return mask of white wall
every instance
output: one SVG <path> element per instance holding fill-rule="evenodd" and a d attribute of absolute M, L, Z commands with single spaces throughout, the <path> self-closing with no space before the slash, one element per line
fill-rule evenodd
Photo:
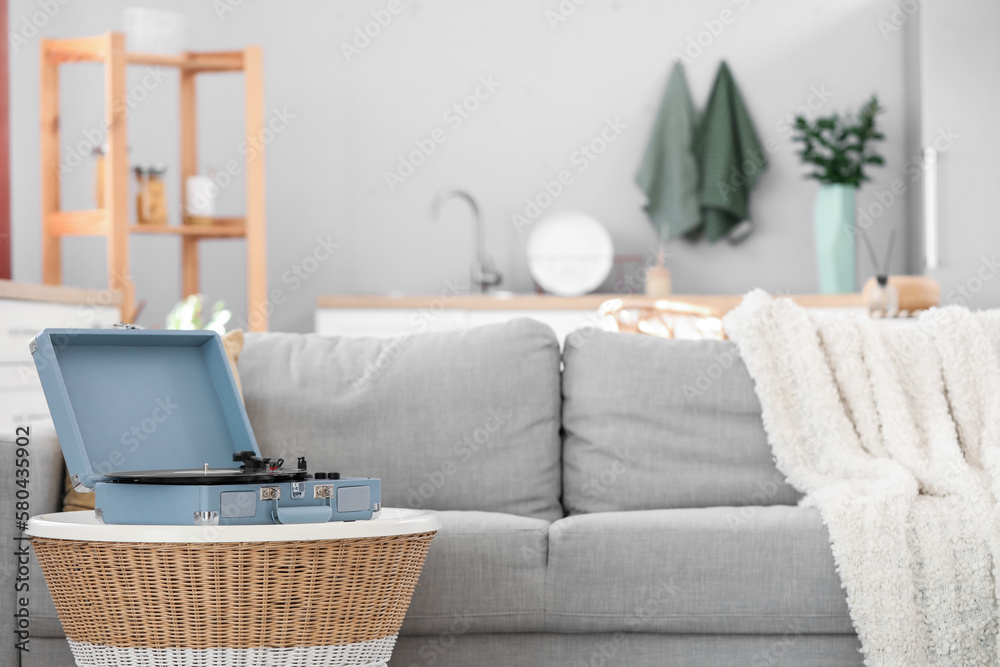
<path fill-rule="evenodd" d="M 441 187 L 458 184 L 476 195 L 486 215 L 488 245 L 505 277 L 504 288 L 523 291 L 533 288 L 523 255 L 527 235 L 516 230 L 510 219 L 562 169 L 572 169 L 575 179 L 550 209 L 579 209 L 595 215 L 609 227 L 618 253 L 644 254 L 656 241 L 633 180 L 673 57 L 700 35 L 707 47 L 686 67 L 697 107 L 703 107 L 720 58 L 728 61 L 764 141 L 773 137 L 779 146 L 752 199 L 757 232 L 741 246 L 675 243 L 670 261 L 676 292 L 740 293 L 754 286 L 797 292 L 815 292 L 811 222 L 816 183 L 805 179 L 781 120 L 809 101 L 812 89 L 832 94 L 819 111 L 854 109 L 875 91 L 888 111 L 880 120 L 889 138 L 882 147 L 888 162 L 858 199 L 861 208 L 902 173 L 904 160 L 904 44 L 900 33 L 883 34 L 878 21 L 890 18 L 889 0 L 717 0 L 698 2 L 651 0 L 587 0 L 553 30 L 546 12 L 559 10 L 559 0 L 401 1 L 404 10 L 349 63 L 338 47 L 390 0 L 328 2 L 244 0 L 220 21 L 211 2 L 143 2 L 186 12 L 191 49 L 227 49 L 254 42 L 264 46 L 268 108 L 285 108 L 296 117 L 268 148 L 269 278 L 289 299 L 273 313 L 272 329 L 310 331 L 315 297 L 324 293 L 380 292 L 439 293 L 446 279 L 466 276 L 471 256 L 471 226 L 459 203 L 450 204 L 439 224 L 428 221 L 428 202 Z M 11 56 L 14 275 L 19 281 L 40 279 L 37 104 L 37 39 Z M 220 74 L 199 88 L 202 162 L 219 166 L 236 155 L 242 118 L 240 78 Z M 165 161 L 177 177 L 176 78 L 171 75 L 138 106 L 129 119 L 132 156 L 138 162 Z M 173 240 L 137 238 L 131 242 L 139 296 L 150 300 L 143 322 L 157 325 L 177 296 L 179 251 Z M 62 83 L 64 148 L 101 117 L 100 71 L 82 64 Z M 244 308 L 242 242 L 214 242 L 204 255 L 205 292 L 223 297 L 241 313 Z M 120 26 L 120 9 L 135 2 L 71 0 L 40 32 L 52 36 L 87 35 Z M 102 244 L 91 238 L 66 241 L 66 282 L 96 287 L 104 283 Z M 383 172 L 397 167 L 397 157 L 440 126 L 448 139 L 395 193 L 388 189 Z M 628 128 L 583 174 L 569 162 L 578 146 L 598 135 L 607 118 L 620 118 Z M 456 130 L 442 116 L 448 108 L 472 93 L 483 75 L 502 85 Z M 289 272 L 327 235 L 342 246 L 296 289 Z M 65 187 L 66 206 L 87 206 L 93 182 L 89 164 L 72 173 Z M 902 203 L 890 207 L 870 232 L 882 248 L 891 228 L 904 231 L 911 217 Z M 13 0 L 10 20 L 15 29 L 37 8 L 37 0 Z M 223 193 L 224 212 L 241 211 L 242 183 L 236 183 Z M 870 262 L 861 254 L 859 273 L 870 275 Z M 906 259 L 900 251 L 892 268 L 902 270 Z M 132 72 L 129 84 L 138 85 L 143 72 Z"/>
<path fill-rule="evenodd" d="M 996 111 L 1000 98 L 1000 88 L 996 84 L 996 73 L 1000 68 L 1000 42 L 996 39 L 1000 26 L 1000 3 L 960 0 L 946 5 L 928 4 L 919 18 L 924 22 L 922 44 L 924 70 L 921 74 L 924 102 L 920 132 L 923 144 L 938 148 L 938 184 L 939 268 L 930 272 L 941 284 L 943 301 L 977 308 L 996 307 L 1000 304 L 1000 227 L 991 206 L 1000 176 L 1000 165 L 996 157 L 1000 151 L 1000 130 L 997 126 Z"/>

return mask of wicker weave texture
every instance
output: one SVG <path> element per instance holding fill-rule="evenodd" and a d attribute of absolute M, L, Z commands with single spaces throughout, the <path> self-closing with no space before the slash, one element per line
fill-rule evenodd
<path fill-rule="evenodd" d="M 230 648 L 198 649 L 170 648 L 151 649 L 96 646 L 80 642 L 69 642 L 78 667 L 311 667 L 361 667 L 385 665 L 390 658 L 396 637 L 365 642 L 327 647 L 265 648 L 238 649 Z"/>
<path fill-rule="evenodd" d="M 391 638 L 396 636 L 409 604 L 434 533 L 337 540 L 192 544 L 93 542 L 32 538 L 32 543 L 50 590 L 68 640 L 92 645 L 149 649 L 182 647 L 187 649 L 328 647 Z"/>

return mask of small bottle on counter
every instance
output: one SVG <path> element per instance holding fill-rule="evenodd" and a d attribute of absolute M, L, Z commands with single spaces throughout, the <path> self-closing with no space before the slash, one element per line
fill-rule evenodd
<path fill-rule="evenodd" d="M 872 317 L 896 317 L 899 312 L 899 294 L 897 288 L 889 283 L 887 275 L 881 274 L 876 277 L 876 282 L 873 289 L 868 293 L 868 306 L 869 312 Z"/>
<path fill-rule="evenodd" d="M 665 248 L 661 245 L 658 252 L 656 265 L 647 268 L 645 282 L 645 295 L 652 297 L 665 297 L 670 295 L 672 286 L 671 283 L 671 275 L 669 270 L 665 265 L 665 261 L 666 253 Z"/>

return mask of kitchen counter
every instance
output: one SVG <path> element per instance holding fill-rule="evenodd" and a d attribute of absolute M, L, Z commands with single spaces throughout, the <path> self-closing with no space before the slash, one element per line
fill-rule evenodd
<path fill-rule="evenodd" d="M 8 280 L 0 280 L 0 299 L 5 299 L 76 305 L 89 305 L 116 306 L 120 305 L 120 294 L 107 290 L 88 289 L 58 285 L 50 285 L 16 282 Z"/>
<path fill-rule="evenodd" d="M 317 297 L 317 308 L 338 309 L 416 309 L 429 307 L 467 310 L 595 310 L 603 303 L 615 295 L 594 294 L 577 297 L 562 297 L 532 294 L 506 294 L 502 294 L 432 296 L 426 295 L 331 295 Z"/>
<path fill-rule="evenodd" d="M 408 295 L 397 296 L 387 295 L 324 295 L 317 298 L 317 307 L 321 309 L 418 309 L 431 307 L 461 310 L 595 310 L 607 300 L 618 298 L 633 300 L 656 300 L 642 295 L 629 296 L 618 294 L 592 294 L 576 297 L 566 297 L 532 294 L 502 294 L 443 296 Z M 795 302 L 807 308 L 856 308 L 865 306 L 861 293 L 826 295 L 790 295 Z M 676 294 L 663 299 L 717 308 L 726 312 L 734 308 L 742 301 L 742 295 L 686 295 Z"/>
<path fill-rule="evenodd" d="M 550 326 L 561 342 L 568 333 L 583 327 L 601 325 L 597 310 L 607 300 L 620 298 L 636 305 L 651 305 L 658 299 L 614 294 L 593 294 L 576 297 L 562 297 L 546 295 L 501 293 L 480 295 L 330 295 L 318 297 L 315 324 L 315 332 L 322 335 L 358 335 L 392 337 L 424 332 L 462 329 L 524 317 L 535 319 Z M 863 308 L 864 304 L 861 294 L 837 295 L 795 295 L 790 297 L 804 307 L 822 309 Z M 668 300 L 705 306 L 726 312 L 737 306 L 743 297 L 739 295 L 671 295 Z"/>

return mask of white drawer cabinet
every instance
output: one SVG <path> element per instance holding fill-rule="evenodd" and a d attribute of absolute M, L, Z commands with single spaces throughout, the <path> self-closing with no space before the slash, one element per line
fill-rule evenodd
<path fill-rule="evenodd" d="M 48 409 L 28 347 L 31 338 L 44 328 L 103 328 L 112 326 L 120 317 L 118 306 L 105 293 L 67 288 L 27 285 L 0 281 L 0 432 L 10 435 L 14 426 L 41 423 L 49 421 Z M 34 300 L 30 296 L 37 296 L 50 300 Z M 23 293 L 26 298 L 18 298 Z"/>
<path fill-rule="evenodd" d="M 118 307 L 93 306 L 85 304 L 70 304 L 9 299 L 0 298 L 0 362 L 23 361 L 27 352 L 28 341 L 43 328 L 58 327 L 86 328 L 111 326 L 120 319 Z"/>
<path fill-rule="evenodd" d="M 626 297 L 613 294 L 593 294 L 576 297 L 560 297 L 547 295 L 491 293 L 483 295 L 424 296 L 418 295 L 331 295 L 318 297 L 315 324 L 316 333 L 327 336 L 362 335 L 387 337 L 430 331 L 463 329 L 525 317 L 535 319 L 550 326 L 562 345 L 569 334 L 576 330 L 593 327 L 600 328 L 599 309 L 607 300 Z M 831 295 L 791 295 L 797 303 L 814 311 L 866 312 L 865 303 L 861 294 L 835 294 Z M 739 305 L 743 297 L 738 295 L 672 295 L 670 299 L 683 303 L 714 308 L 724 313 Z M 655 299 L 643 297 L 628 297 L 636 300 L 649 302 L 647 308 Z"/>
<path fill-rule="evenodd" d="M 532 318 L 550 326 L 561 344 L 569 333 L 580 328 L 598 326 L 597 308 L 605 297 L 595 296 L 583 302 L 577 300 L 565 307 L 563 299 L 530 296 L 521 298 L 527 307 L 518 307 L 521 303 L 511 303 L 507 300 L 499 300 L 501 307 L 492 308 L 484 307 L 481 302 L 489 297 L 463 297 L 450 307 L 434 309 L 430 306 L 434 303 L 431 297 L 426 297 L 428 305 L 423 307 L 410 307 L 422 297 L 409 297 L 402 300 L 406 302 L 397 307 L 323 307 L 322 303 L 315 314 L 315 332 L 324 336 L 358 335 L 388 337 L 432 331 L 455 330 L 508 321 L 519 318 Z M 374 300 L 390 303 L 391 299 L 375 297 Z M 545 305 L 543 300 L 553 303 L 552 308 L 538 307 Z"/>
<path fill-rule="evenodd" d="M 389 337 L 405 333 L 416 333 L 426 331 L 444 331 L 461 329 L 469 327 L 467 312 L 458 310 L 422 311 L 418 309 L 321 309 L 317 311 L 315 324 L 316 332 L 322 335 L 372 336 Z"/>
<path fill-rule="evenodd" d="M 316 333 L 327 336 L 364 336 L 393 337 L 406 333 L 411 334 L 429 331 L 441 331 L 456 330 L 512 320 L 518 318 L 531 318 L 550 325 L 561 343 L 568 333 L 585 326 L 597 326 L 596 311 L 480 310 L 445 310 L 436 314 L 426 311 L 403 309 L 398 310 L 366 309 L 320 309 L 316 315 Z"/>

